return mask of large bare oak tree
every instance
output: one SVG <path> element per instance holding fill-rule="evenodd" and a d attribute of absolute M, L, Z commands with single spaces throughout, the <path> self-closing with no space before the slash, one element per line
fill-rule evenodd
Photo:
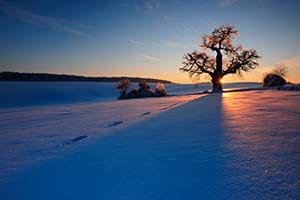
<path fill-rule="evenodd" d="M 240 74 L 244 71 L 249 71 L 247 70 L 253 69 L 259 65 L 257 61 L 260 57 L 254 49 L 246 50 L 240 45 L 233 45 L 232 41 L 239 33 L 234 26 L 230 25 L 222 25 L 215 29 L 214 29 L 211 35 L 202 35 L 200 47 L 202 48 L 202 53 L 195 50 L 191 53 L 187 53 L 184 57 L 183 65 L 180 69 L 181 71 L 188 72 L 191 78 L 196 75 L 199 76 L 203 74 L 207 74 L 211 77 L 211 81 L 213 85 L 213 92 L 222 92 L 222 83 L 221 81 L 224 76 L 228 74 L 233 74 L 237 73 Z"/>

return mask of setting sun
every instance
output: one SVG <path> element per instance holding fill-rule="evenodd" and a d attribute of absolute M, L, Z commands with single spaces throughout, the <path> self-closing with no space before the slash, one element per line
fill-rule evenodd
<path fill-rule="evenodd" d="M 0 0 L 0 199 L 70 199 L 75 200 L 88 199 L 193 199 L 296 199 L 300 199 L 300 40 L 300 0 L 210 0 L 73 0 Z"/>

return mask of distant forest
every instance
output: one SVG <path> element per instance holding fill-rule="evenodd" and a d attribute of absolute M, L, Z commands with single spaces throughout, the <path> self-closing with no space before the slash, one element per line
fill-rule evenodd
<path fill-rule="evenodd" d="M 31 73 L 9 72 L 0 72 L 0 81 L 53 81 L 70 81 L 91 82 L 117 82 L 121 80 L 122 79 L 128 79 L 132 82 L 139 82 L 143 80 L 144 80 L 151 83 L 151 82 L 172 83 L 172 82 L 165 80 L 149 78 L 131 77 L 89 77 L 74 75 L 57 74 L 41 73 Z"/>

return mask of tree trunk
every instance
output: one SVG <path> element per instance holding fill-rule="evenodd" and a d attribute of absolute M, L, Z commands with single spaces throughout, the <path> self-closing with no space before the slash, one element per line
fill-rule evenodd
<path fill-rule="evenodd" d="M 221 79 L 223 78 L 222 71 L 222 54 L 220 50 L 217 50 L 216 61 L 216 69 L 212 77 L 212 80 L 213 88 L 212 92 L 221 92 L 223 91 L 222 86 L 222 84 Z"/>
<path fill-rule="evenodd" d="M 212 90 L 213 93 L 222 92 L 223 90 L 221 81 L 222 77 L 223 76 L 217 76 L 216 78 L 212 78 L 213 89 Z"/>
<path fill-rule="evenodd" d="M 126 97 L 126 90 L 122 90 L 119 97 L 117 98 L 120 99 L 125 99 Z"/>

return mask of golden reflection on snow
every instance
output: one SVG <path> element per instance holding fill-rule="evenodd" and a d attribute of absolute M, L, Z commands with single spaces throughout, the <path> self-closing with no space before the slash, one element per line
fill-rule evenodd
<path fill-rule="evenodd" d="M 262 134 L 258 134 L 261 130 L 263 134 L 272 130 L 273 134 L 284 132 L 299 132 L 299 123 L 294 123 L 299 119 L 300 109 L 299 103 L 300 101 L 300 93 L 296 92 L 262 91 L 261 92 L 255 91 L 249 92 L 232 92 L 222 94 L 222 108 L 224 119 L 222 123 L 227 127 L 240 134 L 232 134 L 231 136 L 247 141 L 251 140 L 255 141 L 259 141 L 263 139 Z M 253 133 L 251 134 L 244 134 L 246 133 Z"/>
<path fill-rule="evenodd" d="M 242 172 L 233 178 L 239 179 L 246 189 L 248 184 L 260 184 L 265 187 L 261 187 L 262 192 L 273 190 L 280 193 L 280 190 L 289 190 L 296 191 L 300 186 L 299 173 L 300 175 L 300 122 L 300 92 L 272 91 L 248 91 L 250 92 L 223 93 L 222 98 L 222 122 L 224 129 L 224 147 L 231 161 L 228 165 L 233 171 L 238 171 Z"/>

